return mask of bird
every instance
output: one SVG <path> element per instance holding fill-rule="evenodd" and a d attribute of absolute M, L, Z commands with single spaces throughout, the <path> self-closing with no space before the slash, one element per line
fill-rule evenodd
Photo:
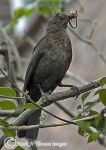
<path fill-rule="evenodd" d="M 29 93 L 28 94 L 34 102 L 38 102 L 42 95 L 41 89 L 44 93 L 52 93 L 56 87 L 62 85 L 61 83 L 69 67 L 72 60 L 72 46 L 71 41 L 67 32 L 67 26 L 69 22 L 70 24 L 70 19 L 74 18 L 74 16 L 71 16 L 70 13 L 56 13 L 53 17 L 52 16 L 48 22 L 48 23 L 45 35 L 40 40 L 35 47 L 30 61 L 26 72 L 24 86 L 23 91 L 28 91 Z M 39 130 L 40 129 L 36 128 L 35 129 L 27 130 L 21 130 L 17 132 L 18 137 L 21 138 L 28 138 L 26 139 L 36 140 L 38 136 L 38 132 Z M 27 120 L 25 121 L 23 125 L 35 125 L 40 123 L 41 110 L 39 109 Z"/>

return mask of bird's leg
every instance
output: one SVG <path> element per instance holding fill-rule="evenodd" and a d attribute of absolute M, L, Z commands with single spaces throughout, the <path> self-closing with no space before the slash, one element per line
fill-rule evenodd
<path fill-rule="evenodd" d="M 45 93 L 42 89 L 40 85 L 37 86 L 39 87 L 41 94 L 41 96 L 47 98 L 47 95 L 52 93 L 52 91 L 50 89 L 49 91 Z M 41 99 L 42 103 L 44 102 L 43 99 Z"/>
<path fill-rule="evenodd" d="M 40 85 L 40 84 L 37 85 L 39 88 L 42 96 L 46 95 L 45 94 L 42 89 Z"/>
<path fill-rule="evenodd" d="M 42 89 L 40 85 L 40 83 L 38 86 L 40 90 L 42 96 L 45 96 L 52 93 L 52 91 L 50 89 L 49 91 L 45 93 Z"/>
<path fill-rule="evenodd" d="M 70 85 L 59 83 L 58 86 L 61 87 L 71 87 L 71 88 L 76 94 L 75 99 L 77 99 L 79 94 L 80 94 L 79 89 L 78 87 L 74 85 Z"/>
<path fill-rule="evenodd" d="M 69 85 L 60 83 L 57 85 L 60 87 L 73 87 L 73 85 Z"/>

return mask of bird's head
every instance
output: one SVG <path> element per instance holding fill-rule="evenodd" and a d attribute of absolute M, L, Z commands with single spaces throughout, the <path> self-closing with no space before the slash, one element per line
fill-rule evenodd
<path fill-rule="evenodd" d="M 60 27 L 58 28 L 66 29 L 67 28 L 67 24 L 71 22 L 69 21 L 75 18 L 77 18 L 77 13 L 75 12 L 70 12 L 66 14 L 64 13 L 57 13 L 50 19 L 48 23 L 48 27 L 51 26 Z"/>

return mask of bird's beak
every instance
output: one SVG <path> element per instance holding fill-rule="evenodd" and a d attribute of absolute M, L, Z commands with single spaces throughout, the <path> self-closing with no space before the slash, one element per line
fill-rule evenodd
<path fill-rule="evenodd" d="M 74 19 L 76 19 L 78 15 L 77 12 L 78 11 L 71 11 L 67 14 L 69 18 L 69 20 Z"/>
<path fill-rule="evenodd" d="M 78 16 L 77 11 L 72 11 L 67 14 L 67 15 L 69 18 L 69 23 L 72 28 L 76 28 L 77 26 L 77 18 Z M 72 25 L 71 20 L 72 20 L 75 19 L 76 21 L 75 20 L 76 24 L 75 26 Z"/>

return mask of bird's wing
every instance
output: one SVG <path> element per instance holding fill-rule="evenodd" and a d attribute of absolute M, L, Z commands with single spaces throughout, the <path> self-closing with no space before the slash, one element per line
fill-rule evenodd
<path fill-rule="evenodd" d="M 43 55 L 44 51 L 41 49 L 43 49 L 45 45 L 43 43 L 47 44 L 44 42 L 45 38 L 44 36 L 38 43 L 35 47 L 33 53 L 31 60 L 29 64 L 26 72 L 24 85 L 23 90 L 24 91 L 25 91 L 30 81 L 34 71 L 35 71 L 35 69 L 38 63 Z"/>

